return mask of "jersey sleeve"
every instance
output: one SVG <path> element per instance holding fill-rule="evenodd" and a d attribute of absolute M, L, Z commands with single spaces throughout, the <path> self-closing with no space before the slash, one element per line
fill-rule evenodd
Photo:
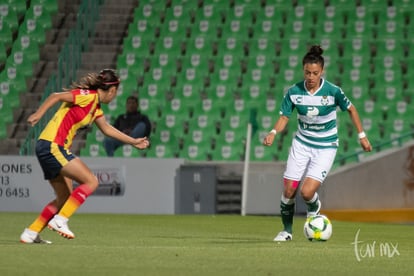
<path fill-rule="evenodd" d="M 340 87 L 339 89 L 338 87 L 338 91 L 335 95 L 336 103 L 340 108 L 342 111 L 346 111 L 352 104 L 351 102 Z"/>
<path fill-rule="evenodd" d="M 84 107 L 88 105 L 92 102 L 94 101 L 97 96 L 97 93 L 92 93 L 95 91 L 92 91 L 84 89 L 76 89 L 71 91 L 74 99 L 73 103 L 81 107 Z"/>
<path fill-rule="evenodd" d="M 291 99 L 289 91 L 285 94 L 285 95 L 282 101 L 279 113 L 279 115 L 284 115 L 282 116 L 290 117 L 293 111 L 294 107 L 294 105 Z"/>

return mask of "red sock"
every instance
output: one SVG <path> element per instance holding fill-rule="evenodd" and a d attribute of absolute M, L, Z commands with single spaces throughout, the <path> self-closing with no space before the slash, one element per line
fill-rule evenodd
<path fill-rule="evenodd" d="M 62 217 L 68 218 L 73 215 L 74 212 L 83 204 L 87 197 L 93 193 L 93 190 L 89 188 L 89 186 L 85 184 L 82 184 L 74 190 L 61 209 L 59 213 L 59 215 L 64 216 Z"/>
<path fill-rule="evenodd" d="M 39 233 L 43 230 L 49 221 L 58 211 L 54 204 L 54 200 L 46 205 L 40 214 L 37 218 L 29 227 L 29 229 Z"/>

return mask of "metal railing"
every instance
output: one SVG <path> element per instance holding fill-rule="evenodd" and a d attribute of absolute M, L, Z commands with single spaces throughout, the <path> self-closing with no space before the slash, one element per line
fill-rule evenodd
<path fill-rule="evenodd" d="M 77 70 L 80 69 L 82 53 L 88 49 L 89 39 L 94 34 L 95 24 L 99 17 L 99 8 L 103 1 L 104 0 L 83 0 L 81 3 L 78 11 L 76 24 L 74 28 L 70 30 L 69 34 L 59 54 L 58 58 L 57 71 L 50 76 L 41 99 L 41 103 L 52 93 L 60 91 L 65 87 L 69 87 L 71 83 L 75 80 Z M 34 155 L 35 144 L 41 132 L 56 111 L 59 105 L 57 105 L 49 110 L 36 125 L 30 129 L 20 149 L 20 155 Z"/>

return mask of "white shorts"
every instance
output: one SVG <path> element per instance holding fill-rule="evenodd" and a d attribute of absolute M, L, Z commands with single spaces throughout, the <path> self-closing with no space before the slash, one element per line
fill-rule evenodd
<path fill-rule="evenodd" d="M 287 162 L 287 166 L 284 174 L 284 178 L 297 181 L 302 181 L 303 176 L 312 178 L 317 180 L 322 183 L 327 176 L 333 164 L 336 154 L 337 148 L 325 148 L 321 149 L 313 148 L 303 144 L 297 140 L 293 139 L 288 158 Z"/>

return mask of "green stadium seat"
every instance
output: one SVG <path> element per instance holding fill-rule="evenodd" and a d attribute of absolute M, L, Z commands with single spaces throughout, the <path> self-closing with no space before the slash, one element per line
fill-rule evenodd
<path fill-rule="evenodd" d="M 186 56 L 182 57 L 177 60 L 178 66 L 179 67 L 177 71 L 182 72 L 186 72 L 186 70 L 192 68 L 197 71 L 197 73 L 207 74 L 213 69 L 210 65 L 210 57 L 206 56 L 203 55 L 197 52 L 198 53 L 187 53 Z"/>
<path fill-rule="evenodd" d="M 159 145 L 154 145 L 149 148 L 150 149 L 145 150 L 146 154 L 145 153 L 146 158 L 174 158 L 176 157 L 176 153 L 167 145 L 163 144 L 157 144 Z"/>
<path fill-rule="evenodd" d="M 36 26 L 40 26 L 45 30 L 49 30 L 52 26 L 52 18 L 50 13 L 46 10 L 42 4 L 32 4 L 25 14 L 25 20 L 30 19 L 35 20 L 36 22 Z"/>
<path fill-rule="evenodd" d="M 220 118 L 219 114 L 205 114 L 197 112 L 198 113 L 194 114 L 192 119 L 188 121 L 188 128 L 191 129 L 199 129 L 208 130 L 212 134 L 216 133 L 217 125 L 220 119 Z"/>
<path fill-rule="evenodd" d="M 12 30 L 6 22 L 3 22 L 3 20 L 0 20 L 0 43 L 5 47 L 9 47 L 12 45 L 13 39 L 13 34 Z"/>
<path fill-rule="evenodd" d="M 238 40 L 242 41 L 246 41 L 251 36 L 250 31 L 250 29 L 251 23 L 249 22 L 237 19 L 227 19 L 225 23 L 218 27 L 218 34 L 220 38 L 224 38 L 225 39 L 229 37 L 232 37 Z"/>
<path fill-rule="evenodd" d="M 258 22 L 263 22 L 264 20 L 273 22 L 276 26 L 283 26 L 286 22 L 286 16 L 289 10 L 292 8 L 290 3 L 285 1 L 280 1 L 278 4 L 275 0 L 270 2 L 268 1 L 265 6 L 260 9 L 259 8 L 256 12 L 256 26 Z"/>
<path fill-rule="evenodd" d="M 7 56 L 7 52 L 5 44 L 1 43 L 0 44 L 0 64 L 4 64 L 6 62 Z"/>
<path fill-rule="evenodd" d="M 269 38 L 269 39 L 275 34 L 279 35 L 281 30 L 283 26 L 281 22 L 276 22 L 271 19 L 263 17 L 258 17 L 255 24 L 251 27 L 252 31 L 253 38 L 255 39 L 259 39 L 265 37 Z M 277 17 L 274 19 L 282 21 L 284 19 Z"/>
<path fill-rule="evenodd" d="M 217 145 L 215 149 L 211 152 L 211 156 L 212 160 L 217 161 L 243 161 L 243 147 L 242 149 L 243 144 L 239 142 L 239 145 L 232 147 L 234 146 L 226 145 Z"/>
<path fill-rule="evenodd" d="M 14 0 L 6 0 L 6 1 L 10 8 L 16 12 L 18 18 L 24 15 L 27 9 L 27 3 L 26 1 Z"/>
<path fill-rule="evenodd" d="M 243 40 L 240 40 L 233 36 L 226 36 L 225 38 L 217 40 L 215 47 L 218 56 L 222 56 L 226 54 L 231 54 L 235 57 L 240 57 L 240 58 L 245 56 L 245 51 L 244 47 L 245 45 Z"/>
<path fill-rule="evenodd" d="M 175 98 L 179 98 L 185 106 L 190 106 L 194 105 L 194 103 L 200 102 L 201 98 L 201 96 L 200 87 L 192 84 L 190 83 L 185 83 L 179 85 L 172 89 L 172 92 Z"/>
<path fill-rule="evenodd" d="M 327 19 L 318 19 L 318 21 L 312 28 L 314 35 L 313 33 L 313 38 L 316 40 L 321 40 L 325 38 L 329 38 L 333 40 L 333 41 L 337 41 L 343 39 L 344 34 L 343 31 L 344 26 L 342 20 L 342 18 L 338 17 L 339 18 Z"/>
<path fill-rule="evenodd" d="M 45 33 L 45 29 L 34 19 L 26 18 L 22 23 L 19 28 L 19 35 L 29 35 L 32 40 L 33 41 L 40 45 L 44 45 L 46 37 Z"/>
<path fill-rule="evenodd" d="M 189 27 L 189 23 L 185 22 L 185 20 L 173 19 L 171 19 L 163 23 L 159 28 L 160 29 L 159 33 L 159 37 L 162 38 L 169 36 L 172 36 L 176 38 L 180 38 L 185 39 L 188 35 L 188 37 L 191 36 L 191 31 L 187 28 Z"/>
<path fill-rule="evenodd" d="M 19 34 L 15 41 L 14 42 L 12 48 L 12 55 L 16 52 L 20 51 L 24 52 L 24 58 L 29 60 L 33 63 L 38 62 L 40 57 L 40 52 L 38 43 L 34 40 L 32 38 L 30 35 L 25 35 Z"/>
<path fill-rule="evenodd" d="M 193 13 L 197 8 L 197 6 L 193 3 L 177 0 L 175 4 L 174 1 L 169 1 L 171 2 L 171 6 L 167 9 L 165 9 L 163 17 L 165 22 L 166 21 L 175 20 L 179 20 L 189 24 Z"/>
<path fill-rule="evenodd" d="M 16 52 L 9 56 L 9 57 L 6 62 L 6 67 L 9 68 L 15 68 L 18 72 L 20 74 L 26 78 L 32 76 L 33 72 L 33 65 L 30 61 L 26 61 L 24 58 L 23 52 Z"/>
<path fill-rule="evenodd" d="M 221 23 L 215 21 L 211 21 L 204 19 L 201 20 L 196 22 L 189 27 L 191 38 L 194 38 L 201 35 L 207 37 L 211 39 L 217 39 L 218 37 L 218 27 L 221 26 Z"/>
<path fill-rule="evenodd" d="M 107 155 L 103 146 L 103 144 L 99 143 L 91 143 L 93 144 L 88 144 L 83 148 L 80 150 L 80 154 L 81 156 L 96 157 L 103 157 L 107 156 Z"/>
<path fill-rule="evenodd" d="M 397 58 L 404 58 L 406 54 L 405 53 L 404 46 L 401 42 L 401 41 L 397 39 L 392 36 L 388 36 L 388 37 L 376 41 L 374 45 L 375 49 L 375 57 L 379 57 L 387 55 L 391 55 Z"/>
<path fill-rule="evenodd" d="M 249 55 L 254 56 L 260 55 L 264 55 L 270 58 L 272 58 L 276 56 L 280 53 L 276 50 L 276 42 L 274 39 L 270 39 L 266 36 L 267 37 L 257 37 L 253 39 L 250 39 L 248 42 Z"/>
<path fill-rule="evenodd" d="M 378 40 L 384 39 L 388 37 L 392 37 L 399 41 L 407 39 L 406 38 L 406 32 L 405 28 L 403 28 L 405 22 L 403 17 L 395 18 L 397 19 L 391 19 L 385 20 L 383 19 L 383 15 L 382 13 L 379 17 L 380 21 L 379 22 L 374 28 L 374 35 L 375 39 L 380 39 Z"/>
<path fill-rule="evenodd" d="M 0 81 L 3 82 L 8 82 L 9 87 L 10 89 L 10 93 L 9 95 L 15 94 L 16 96 L 21 93 L 26 91 L 27 90 L 26 77 L 14 66 L 7 66 L 0 74 Z M 16 92 L 14 93 L 11 92 Z"/>
<path fill-rule="evenodd" d="M 17 106 L 16 105 L 14 106 L 10 104 L 7 95 L 0 95 L 0 122 L 5 124 L 12 123 L 14 118 L 13 115 L 13 107 Z"/>
<path fill-rule="evenodd" d="M 255 145 L 255 146 L 251 148 L 250 159 L 251 161 L 260 162 L 268 162 L 275 161 L 274 149 L 270 147 L 266 147 L 262 145 Z"/>
<path fill-rule="evenodd" d="M 179 157 L 181 158 L 185 158 L 186 160 L 195 161 L 207 161 L 209 156 L 210 152 L 209 148 L 205 145 L 201 144 L 190 144 L 188 145 L 184 145 L 183 149 L 179 152 Z"/>
<path fill-rule="evenodd" d="M 43 9 L 47 11 L 50 15 L 53 15 L 57 13 L 58 9 L 58 0 L 31 0 L 31 4 L 34 5 L 41 5 Z"/>
<path fill-rule="evenodd" d="M 155 25 L 157 26 L 161 23 L 161 19 L 160 14 L 165 8 L 165 4 L 162 0 L 157 2 L 145 3 L 141 3 L 135 8 L 134 13 L 134 19 L 137 20 L 143 20 L 147 22 L 151 25 Z"/>
<path fill-rule="evenodd" d="M 183 45 L 183 39 L 182 39 L 178 37 L 170 36 L 166 36 L 161 39 L 155 42 L 154 53 L 155 54 L 159 54 L 166 53 L 173 56 L 178 57 L 182 56 L 183 55 L 185 51 L 185 47 Z"/>
<path fill-rule="evenodd" d="M 228 14 L 229 9 L 229 3 L 226 1 L 203 1 L 203 7 L 199 8 L 194 11 L 195 15 L 195 20 L 196 22 L 205 21 L 205 20 L 213 22 L 217 24 L 221 24 L 224 20 L 224 15 Z"/>
<path fill-rule="evenodd" d="M 158 25 L 145 19 L 138 19 L 138 20 L 131 23 L 128 27 L 128 36 L 134 36 L 138 35 L 141 36 L 142 40 L 153 40 L 156 38 L 156 34 L 158 26 Z"/>
<path fill-rule="evenodd" d="M 140 33 L 138 34 L 131 34 L 126 37 L 123 41 L 123 48 L 122 52 L 123 54 L 128 53 L 133 53 L 138 56 L 142 56 L 145 57 L 149 56 L 154 47 L 152 38 L 148 38 L 147 34 Z"/>
<path fill-rule="evenodd" d="M 2 22 L 6 25 L 13 31 L 17 30 L 19 22 L 18 19 L 17 12 L 13 9 L 11 5 L 5 4 L 1 4 L 0 7 L 0 17 Z"/>
<path fill-rule="evenodd" d="M 279 48 L 281 52 L 280 55 L 283 56 L 290 54 L 304 55 L 308 49 L 307 48 L 307 44 L 306 42 L 311 40 L 311 38 L 307 35 L 302 36 L 297 34 L 293 35 L 292 33 L 288 38 L 284 38 L 277 42 Z"/>
<path fill-rule="evenodd" d="M 135 158 L 142 157 L 142 151 L 133 147 L 133 146 L 126 144 L 125 144 L 115 150 L 114 155 L 114 157 L 120 157 L 125 158 L 123 157 L 130 158 Z"/>
<path fill-rule="evenodd" d="M 186 56 L 189 56 L 195 54 L 199 54 L 199 55 L 204 57 L 208 57 L 212 56 L 213 52 L 213 41 L 211 38 L 201 35 L 199 35 L 191 39 L 187 40 L 186 47 Z"/>

